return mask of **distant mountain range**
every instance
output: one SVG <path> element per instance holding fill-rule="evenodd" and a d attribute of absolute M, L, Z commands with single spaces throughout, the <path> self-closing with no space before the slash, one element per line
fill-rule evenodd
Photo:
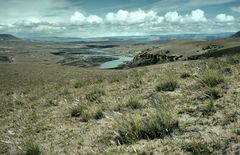
<path fill-rule="evenodd" d="M 179 40 L 209 40 L 222 39 L 232 37 L 240 37 L 240 31 L 235 34 L 232 32 L 221 33 L 211 34 L 177 34 L 161 35 L 157 35 L 137 36 L 124 36 L 104 37 L 86 38 L 60 37 L 32 37 L 24 38 L 24 40 L 31 40 L 42 41 L 61 42 L 78 42 L 82 43 L 89 42 L 118 42 L 120 41 L 125 42 L 129 41 L 138 42 L 144 42 L 162 40 L 160 41 Z M 0 40 L 20 40 L 20 39 L 10 34 L 0 34 Z"/>
<path fill-rule="evenodd" d="M 35 37 L 29 38 L 27 39 L 36 40 L 46 41 L 61 42 L 97 42 L 118 41 L 130 41 L 143 42 L 161 40 L 161 41 L 178 40 L 208 40 L 221 39 L 230 37 L 235 33 L 229 32 L 225 33 L 209 34 L 178 34 L 162 35 L 158 35 L 138 36 L 122 36 L 104 37 L 86 38 L 82 38 L 62 37 Z"/>
<path fill-rule="evenodd" d="M 7 41 L 12 40 L 20 40 L 20 39 L 10 34 L 0 34 L 0 40 L 9 40 Z"/>

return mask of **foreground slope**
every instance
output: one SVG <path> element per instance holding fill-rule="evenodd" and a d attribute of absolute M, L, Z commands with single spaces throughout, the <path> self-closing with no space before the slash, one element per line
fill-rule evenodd
<path fill-rule="evenodd" d="M 29 153 L 58 154 L 190 154 L 239 154 L 240 126 L 239 118 L 240 104 L 240 68 L 239 55 L 215 59 L 191 61 L 184 61 L 162 64 L 134 69 L 114 71 L 110 70 L 85 69 L 58 65 L 24 63 L 0 64 L 0 103 L 0 154 L 13 154 L 21 152 Z"/>

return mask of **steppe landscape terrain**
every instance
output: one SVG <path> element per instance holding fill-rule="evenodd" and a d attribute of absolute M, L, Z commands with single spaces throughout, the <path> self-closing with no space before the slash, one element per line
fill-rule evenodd
<path fill-rule="evenodd" d="M 222 154 L 240 154 L 240 41 L 239 36 L 216 40 L 191 40 L 134 42 L 113 42 L 109 41 L 99 42 L 74 42 L 62 43 L 19 39 L 11 35 L 0 35 L 0 154 L 54 155 L 77 154 L 104 154 L 108 155 L 123 154 L 137 154 L 141 155 L 150 154 L 188 154 L 199 155 Z M 115 69 L 98 68 L 102 63 L 116 59 L 112 57 L 97 56 L 87 58 L 61 55 L 61 52 L 84 51 L 90 48 L 97 48 L 109 52 L 114 52 L 133 57 L 132 62 L 127 62 Z"/>

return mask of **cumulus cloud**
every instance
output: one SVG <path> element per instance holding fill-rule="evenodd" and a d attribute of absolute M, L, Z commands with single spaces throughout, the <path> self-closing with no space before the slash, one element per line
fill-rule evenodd
<path fill-rule="evenodd" d="M 164 17 L 165 17 L 166 21 L 171 22 L 176 22 L 181 20 L 182 18 L 183 17 L 179 16 L 178 12 L 174 11 L 176 12 L 170 12 L 166 13 Z"/>
<path fill-rule="evenodd" d="M 240 13 L 240 6 L 236 7 L 231 7 L 231 9 L 232 11 Z"/>
<path fill-rule="evenodd" d="M 190 15 L 186 14 L 188 15 L 179 15 L 179 13 L 175 11 L 173 12 L 167 12 L 165 15 L 165 20 L 169 22 L 203 22 L 208 20 L 206 19 L 204 11 L 203 11 L 199 9 L 195 9 L 197 10 L 193 10 Z"/>
<path fill-rule="evenodd" d="M 26 18 L 25 20 L 21 20 L 11 25 L 0 25 L 0 32 L 8 33 L 35 34 L 48 35 L 52 35 L 56 33 L 60 35 L 80 37 L 93 37 L 100 36 L 119 35 L 141 35 L 160 34 L 183 33 L 200 33 L 202 32 L 207 33 L 222 32 L 226 31 L 226 26 L 228 29 L 228 31 L 237 31 L 240 27 L 239 20 L 230 15 L 222 14 L 217 15 L 214 19 L 207 19 L 203 10 L 197 9 L 192 11 L 188 14 L 180 14 L 178 11 L 168 12 L 163 15 L 160 14 L 155 11 L 146 11 L 139 9 L 135 11 L 119 10 L 120 11 L 106 13 L 102 18 L 96 15 L 92 15 L 84 14 L 79 11 L 74 12 L 71 16 L 68 17 L 68 23 L 62 19 L 62 21 L 53 21 L 35 17 L 35 16 Z M 96 29 L 96 24 L 98 25 Z M 92 35 L 94 31 L 94 36 Z"/>
<path fill-rule="evenodd" d="M 216 16 L 216 20 L 220 22 L 232 22 L 236 19 L 234 17 L 229 15 L 223 14 L 219 14 Z"/>
<path fill-rule="evenodd" d="M 70 23 L 77 24 L 81 24 L 79 25 L 86 24 L 98 24 L 102 23 L 103 20 L 101 20 L 103 19 L 95 15 L 91 15 L 87 17 L 81 13 L 77 11 L 71 16 L 70 21 L 72 22 Z"/>
<path fill-rule="evenodd" d="M 125 10 L 119 10 L 118 12 L 114 13 L 113 12 L 107 13 L 107 15 L 105 17 L 107 23 L 114 24 L 123 24 L 121 25 L 128 24 L 138 24 L 146 22 L 151 22 L 156 21 L 154 22 L 159 22 L 161 23 L 163 19 L 163 17 L 157 16 L 157 12 L 151 11 L 146 12 L 140 9 L 136 11 L 129 12 Z"/>
<path fill-rule="evenodd" d="M 206 21 L 206 19 L 204 11 L 203 11 L 199 9 L 195 9 L 197 10 L 193 10 L 190 17 L 191 19 L 192 20 L 197 22 L 200 21 Z"/>

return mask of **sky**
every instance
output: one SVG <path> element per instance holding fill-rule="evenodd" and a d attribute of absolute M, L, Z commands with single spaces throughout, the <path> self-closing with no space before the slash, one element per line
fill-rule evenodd
<path fill-rule="evenodd" d="M 115 36 L 161 35 L 170 34 L 211 33 L 235 32 L 240 30 L 240 0 L 0 0 L 0 33 L 10 33 L 18 36 L 27 37 L 49 36 L 66 37 L 77 37 L 81 38 L 92 37 Z"/>

